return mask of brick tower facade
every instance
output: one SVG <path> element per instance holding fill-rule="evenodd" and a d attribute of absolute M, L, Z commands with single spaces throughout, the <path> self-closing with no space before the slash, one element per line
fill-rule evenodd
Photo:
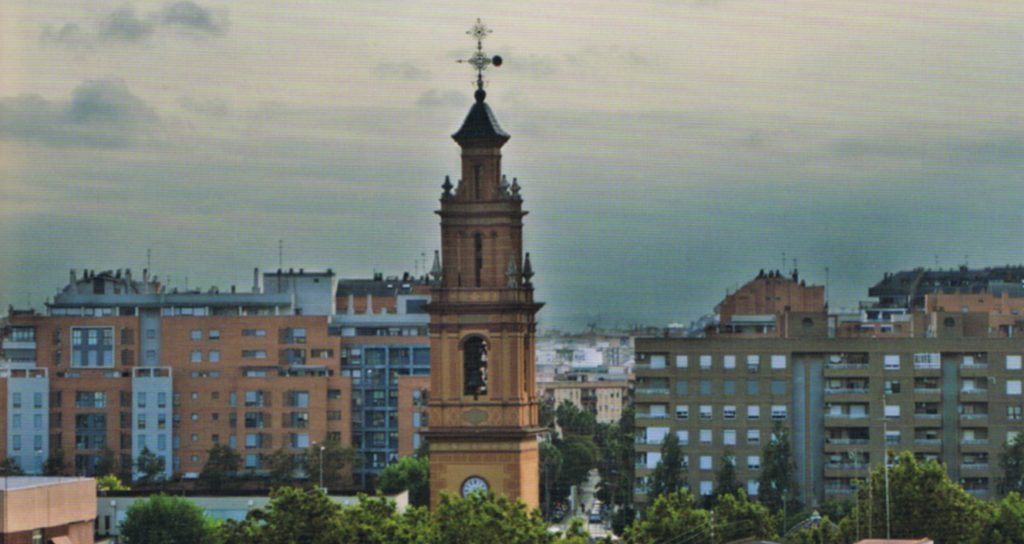
<path fill-rule="evenodd" d="M 429 402 L 429 429 L 431 506 L 437 506 L 441 492 L 463 495 L 478 489 L 487 489 L 508 497 L 522 499 L 531 509 L 539 504 L 538 411 L 535 370 L 535 316 L 542 304 L 534 302 L 529 253 L 524 257 L 522 247 L 523 208 L 517 182 L 509 184 L 501 172 L 501 149 L 510 137 L 500 127 L 485 100 L 486 94 L 481 88 L 461 128 L 452 136 L 461 148 L 462 178 L 454 188 L 446 178 L 441 199 L 441 253 L 435 256 L 433 300 L 429 305 L 431 344 L 431 396 Z"/>

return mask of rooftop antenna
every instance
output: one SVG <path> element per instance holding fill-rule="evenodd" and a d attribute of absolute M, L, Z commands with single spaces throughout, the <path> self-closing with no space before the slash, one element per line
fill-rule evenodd
<path fill-rule="evenodd" d="M 279 269 L 283 269 L 283 248 L 284 246 L 283 239 L 279 239 L 278 244 Z"/>
<path fill-rule="evenodd" d="M 827 308 L 829 301 L 829 280 L 830 270 L 827 265 L 824 269 L 826 278 L 825 279 L 825 303 Z"/>
<path fill-rule="evenodd" d="M 482 75 L 483 71 L 489 66 L 500 67 L 504 60 L 499 56 L 488 57 L 483 51 L 482 42 L 493 31 L 483 23 L 478 17 L 476 23 L 465 33 L 477 41 L 477 50 L 467 59 L 460 59 L 456 62 L 470 64 L 477 72 L 476 84 L 478 93 L 483 93 L 484 81 Z M 483 97 L 481 95 L 477 100 L 482 101 Z"/>
<path fill-rule="evenodd" d="M 146 266 L 148 270 L 152 270 L 151 261 L 151 249 L 147 247 L 146 254 Z"/>
<path fill-rule="evenodd" d="M 786 257 L 786 253 L 784 250 L 782 253 L 782 265 L 781 270 L 784 271 L 786 267 L 787 258 Z"/>
<path fill-rule="evenodd" d="M 935 269 L 938 270 L 939 268 L 939 257 L 936 253 L 934 256 Z"/>

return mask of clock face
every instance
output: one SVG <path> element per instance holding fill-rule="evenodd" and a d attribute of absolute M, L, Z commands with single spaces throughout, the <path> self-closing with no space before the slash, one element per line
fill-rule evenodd
<path fill-rule="evenodd" d="M 461 490 L 463 496 L 466 496 L 475 491 L 487 491 L 489 487 L 488 483 L 483 478 L 476 476 L 471 476 L 463 482 Z"/>

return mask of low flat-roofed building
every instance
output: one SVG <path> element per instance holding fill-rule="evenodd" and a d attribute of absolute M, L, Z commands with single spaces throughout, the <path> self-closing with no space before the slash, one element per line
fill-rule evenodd
<path fill-rule="evenodd" d="M 94 544 L 94 523 L 96 516 L 96 484 L 93 478 L 24 477 L 6 477 L 0 484 L 0 540 L 6 544 Z"/>

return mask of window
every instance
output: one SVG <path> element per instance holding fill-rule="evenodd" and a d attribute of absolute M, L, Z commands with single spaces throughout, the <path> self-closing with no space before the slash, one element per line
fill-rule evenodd
<path fill-rule="evenodd" d="M 198 350 L 193 350 L 191 353 L 190 361 L 193 363 L 197 363 L 202 362 L 202 351 Z"/>
<path fill-rule="evenodd" d="M 35 392 L 33 395 L 33 408 L 37 409 L 41 409 L 43 406 L 43 393 L 39 392 Z"/>
<path fill-rule="evenodd" d="M 212 363 L 216 363 L 220 362 L 220 350 L 210 350 L 208 353 L 208 360 Z"/>
<path fill-rule="evenodd" d="M 1006 370 L 1022 370 L 1022 355 L 1006 355 Z"/>
<path fill-rule="evenodd" d="M 885 380 L 885 390 L 886 394 L 899 394 L 901 390 L 900 381 L 898 380 Z"/>
<path fill-rule="evenodd" d="M 688 396 L 688 381 L 684 380 L 678 380 L 676 383 L 676 392 L 677 396 Z"/>
<path fill-rule="evenodd" d="M 751 470 L 760 470 L 761 466 L 761 461 L 759 455 L 751 455 L 747 457 L 747 468 Z"/>
<path fill-rule="evenodd" d="M 16 409 L 22 408 L 22 396 L 20 392 L 13 392 L 12 395 L 12 407 Z"/>
<path fill-rule="evenodd" d="M 900 367 L 900 357 L 897 353 L 896 355 L 884 355 L 884 369 L 889 370 L 898 370 Z"/>
<path fill-rule="evenodd" d="M 471 336 L 464 343 L 463 350 L 464 354 L 464 394 L 475 396 L 487 395 L 487 377 L 488 345 L 486 340 L 479 336 Z"/>
<path fill-rule="evenodd" d="M 647 444 L 661 444 L 669 431 L 669 427 L 648 427 L 645 431 L 645 439 Z"/>
<path fill-rule="evenodd" d="M 709 380 L 702 380 L 699 382 L 700 396 L 712 396 L 712 382 Z"/>
<path fill-rule="evenodd" d="M 746 385 L 747 395 L 754 396 L 759 395 L 759 382 L 756 380 L 747 380 Z"/>
<path fill-rule="evenodd" d="M 752 406 L 747 406 L 747 418 L 751 420 L 756 420 L 760 418 L 760 406 L 754 405 L 750 405 Z"/>
<path fill-rule="evenodd" d="M 759 494 L 759 481 L 752 479 L 747 481 L 747 492 L 748 496 L 754 497 Z"/>
<path fill-rule="evenodd" d="M 675 359 L 675 364 L 676 368 L 688 368 L 688 355 L 677 355 Z"/>
<path fill-rule="evenodd" d="M 699 410 L 700 419 L 705 420 L 709 420 L 713 418 L 713 407 L 710 405 L 700 405 Z"/>
<path fill-rule="evenodd" d="M 138 392 L 136 395 L 137 407 L 144 410 L 147 406 L 147 396 L 146 392 Z"/>
<path fill-rule="evenodd" d="M 242 350 L 242 357 L 244 358 L 267 359 L 267 352 L 264 350 Z"/>
<path fill-rule="evenodd" d="M 1022 406 L 1007 406 L 1007 416 L 1008 420 L 1014 421 L 1018 421 L 1022 420 Z"/>
<path fill-rule="evenodd" d="M 736 355 L 725 355 L 723 358 L 723 367 L 727 370 L 732 370 L 736 368 Z"/>
<path fill-rule="evenodd" d="M 747 429 L 747 443 L 751 445 L 755 445 L 760 444 L 760 430 L 756 429 Z"/>
<path fill-rule="evenodd" d="M 16 434 L 12 436 L 12 449 L 16 451 L 20 451 L 22 447 L 21 438 L 22 438 L 20 434 Z"/>
<path fill-rule="evenodd" d="M 341 391 L 340 389 L 329 389 L 327 393 L 327 400 L 338 400 L 342 398 Z"/>
<path fill-rule="evenodd" d="M 901 439 L 901 431 L 897 430 L 889 430 L 885 432 L 886 444 L 890 445 L 899 444 Z"/>
<path fill-rule="evenodd" d="M 202 340 L 203 335 L 201 330 L 196 329 L 191 331 L 191 340 L 196 341 Z"/>
<path fill-rule="evenodd" d="M 264 337 L 267 335 L 267 331 L 264 329 L 242 329 L 242 336 L 255 337 Z"/>
<path fill-rule="evenodd" d="M 76 408 L 106 408 L 106 396 L 105 392 L 96 392 L 76 391 Z M 14 393 L 14 402 L 19 403 L 13 407 L 20 408 L 20 393 Z"/>
<path fill-rule="evenodd" d="M 713 458 L 710 456 L 699 456 L 699 469 L 701 470 L 708 471 L 713 470 Z"/>
<path fill-rule="evenodd" d="M 650 369 L 664 369 L 666 364 L 666 357 L 663 355 L 650 355 Z"/>
<path fill-rule="evenodd" d="M 259 469 L 259 454 L 245 454 L 245 468 L 250 469 Z"/>
<path fill-rule="evenodd" d="M 112 368 L 114 364 L 113 327 L 72 327 L 72 367 L 89 367 Z"/>
<path fill-rule="evenodd" d="M 136 428 L 139 430 L 146 430 L 146 419 L 145 414 L 137 414 L 137 421 Z"/>
<path fill-rule="evenodd" d="M 676 432 L 678 441 L 680 445 L 689 445 L 689 430 L 680 430 Z"/>
<path fill-rule="evenodd" d="M 290 444 L 292 448 L 308 448 L 310 443 L 308 433 L 290 433 Z"/>
<path fill-rule="evenodd" d="M 190 438 L 192 443 L 196 443 L 199 442 L 199 435 L 195 433 L 193 433 Z"/>
<path fill-rule="evenodd" d="M 736 430 L 731 429 L 723 430 L 723 445 L 732 446 L 736 445 L 737 441 L 737 434 Z"/>
<path fill-rule="evenodd" d="M 676 405 L 676 415 L 677 419 L 681 419 L 684 420 L 688 419 L 689 415 L 689 405 Z"/>
<path fill-rule="evenodd" d="M 884 414 L 886 418 L 899 418 L 901 413 L 900 405 L 885 405 L 884 410 Z"/>
<path fill-rule="evenodd" d="M 712 355 L 700 355 L 699 361 L 700 369 L 705 370 L 712 368 Z"/>
<path fill-rule="evenodd" d="M 736 384 L 735 380 L 723 380 L 723 394 L 728 397 L 729 396 L 736 396 Z"/>
<path fill-rule="evenodd" d="M 772 355 L 771 358 L 770 366 L 772 370 L 779 370 L 786 369 L 787 363 L 785 355 Z"/>
<path fill-rule="evenodd" d="M 327 411 L 327 419 L 330 421 L 336 421 L 341 420 L 341 411 L 335 410 L 331 411 Z"/>
<path fill-rule="evenodd" d="M 194 423 L 195 422 L 199 421 L 200 417 L 198 413 L 193 412 L 192 414 L 191 412 L 191 419 Z"/>
<path fill-rule="evenodd" d="M 1006 380 L 1006 394 L 1013 396 L 1020 396 L 1022 393 L 1022 380 Z"/>
<path fill-rule="evenodd" d="M 213 340 L 219 340 L 221 336 L 221 334 L 219 330 L 215 329 L 212 329 L 208 331 L 208 339 Z"/>
<path fill-rule="evenodd" d="M 757 355 L 747 355 L 747 365 L 748 371 L 752 372 L 756 372 L 759 370 L 760 362 L 760 357 Z"/>
<path fill-rule="evenodd" d="M 701 496 L 711 496 L 713 493 L 713 481 L 703 480 L 699 484 L 699 491 Z"/>
<path fill-rule="evenodd" d="M 20 430 L 22 427 L 22 414 L 12 414 L 12 428 L 15 430 Z"/>
<path fill-rule="evenodd" d="M 736 405 L 724 405 L 723 408 L 723 418 L 727 420 L 734 420 L 736 417 Z"/>
<path fill-rule="evenodd" d="M 10 327 L 10 333 L 9 340 L 13 342 L 35 342 L 35 327 L 27 327 L 19 326 L 17 327 Z"/>
<path fill-rule="evenodd" d="M 772 405 L 771 410 L 771 418 L 774 420 L 781 420 L 786 419 L 787 415 L 787 406 L 783 405 Z"/>
<path fill-rule="evenodd" d="M 288 394 L 288 407 L 309 408 L 309 393 L 306 391 L 290 391 Z"/>
<path fill-rule="evenodd" d="M 43 414 L 33 414 L 33 429 L 38 431 L 43 429 Z"/>
<path fill-rule="evenodd" d="M 705 445 L 709 445 L 713 443 L 713 439 L 712 430 L 708 429 L 700 429 L 699 434 L 700 444 Z"/>

